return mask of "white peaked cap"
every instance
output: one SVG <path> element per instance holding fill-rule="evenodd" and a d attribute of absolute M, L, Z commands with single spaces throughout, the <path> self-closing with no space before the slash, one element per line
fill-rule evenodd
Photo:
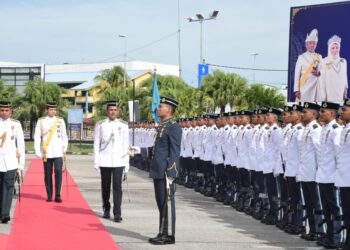
<path fill-rule="evenodd" d="M 307 34 L 305 42 L 308 42 L 313 41 L 318 42 L 318 31 L 317 29 L 313 29 L 309 34 Z"/>
<path fill-rule="evenodd" d="M 334 43 L 336 43 L 340 45 L 341 41 L 341 38 L 339 36 L 335 35 L 333 35 L 328 41 L 328 46 L 329 46 Z"/>

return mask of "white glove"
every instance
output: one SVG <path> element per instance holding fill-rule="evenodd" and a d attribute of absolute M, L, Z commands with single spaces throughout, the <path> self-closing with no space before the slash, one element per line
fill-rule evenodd
<path fill-rule="evenodd" d="M 141 152 L 141 148 L 137 146 L 130 146 L 129 150 L 133 152 L 133 154 L 140 154 Z"/>
<path fill-rule="evenodd" d="M 278 177 L 279 175 L 279 173 L 275 170 L 273 170 L 273 175 L 274 177 Z"/>
<path fill-rule="evenodd" d="M 169 177 L 167 177 L 168 183 L 171 185 L 173 183 L 174 179 L 175 178 Z"/>
<path fill-rule="evenodd" d="M 19 170 L 23 170 L 24 168 L 24 164 L 19 164 Z"/>
<path fill-rule="evenodd" d="M 100 167 L 97 165 L 94 166 L 94 167 L 97 172 L 100 173 Z"/>
<path fill-rule="evenodd" d="M 39 158 L 43 158 L 41 153 L 36 154 L 37 157 Z"/>

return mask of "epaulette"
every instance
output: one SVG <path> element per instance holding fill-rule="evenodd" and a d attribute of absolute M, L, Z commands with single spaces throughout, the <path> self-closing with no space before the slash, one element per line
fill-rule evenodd
<path fill-rule="evenodd" d="M 313 127 L 314 129 L 318 128 L 318 124 L 314 124 Z"/>
<path fill-rule="evenodd" d="M 217 130 L 216 126 L 215 128 L 214 126 L 214 130 Z"/>
<path fill-rule="evenodd" d="M 298 126 L 297 128 L 298 130 L 302 129 L 302 126 Z"/>
<path fill-rule="evenodd" d="M 15 119 L 12 119 L 11 117 L 11 121 L 20 123 L 20 121 Z"/>
<path fill-rule="evenodd" d="M 276 130 L 277 128 L 278 127 L 274 127 L 273 130 Z"/>
<path fill-rule="evenodd" d="M 332 127 L 334 128 L 332 129 L 335 129 L 339 127 L 338 124 L 334 124 Z"/>
<path fill-rule="evenodd" d="M 264 128 L 267 130 L 270 128 L 267 126 Z"/>
<path fill-rule="evenodd" d="M 227 129 L 229 128 L 225 128 L 225 131 L 229 130 Z"/>
<path fill-rule="evenodd" d="M 125 124 L 127 125 L 129 124 L 125 121 L 121 119 L 119 119 L 120 122 Z"/>
<path fill-rule="evenodd" d="M 248 125 L 247 129 L 251 129 L 253 127 L 249 126 Z"/>

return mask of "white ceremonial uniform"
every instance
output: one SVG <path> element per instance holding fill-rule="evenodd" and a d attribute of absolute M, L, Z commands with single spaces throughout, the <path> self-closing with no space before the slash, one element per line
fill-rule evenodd
<path fill-rule="evenodd" d="M 40 158 L 44 157 L 42 149 L 42 143 L 47 141 L 52 129 L 54 129 L 53 135 L 51 140 L 47 146 L 46 153 L 46 158 L 57 158 L 62 157 L 67 150 L 68 146 L 68 139 L 67 135 L 65 122 L 63 118 L 55 116 L 51 117 L 47 116 L 39 119 L 36 125 L 34 137 L 34 142 L 35 154 Z"/>
<path fill-rule="evenodd" d="M 334 183 L 335 179 L 336 166 L 335 149 L 339 144 L 340 140 L 341 131 L 342 131 L 341 127 L 336 123 L 336 120 L 334 120 L 329 123 L 323 126 L 321 132 L 320 141 L 318 149 L 317 160 L 318 166 L 316 176 L 316 182 L 321 183 Z"/>
<path fill-rule="evenodd" d="M 224 130 L 224 134 L 222 140 L 223 140 L 222 144 L 224 159 L 224 165 L 231 165 L 230 160 L 232 153 L 233 155 L 232 143 L 231 145 L 232 137 L 233 136 L 231 136 L 234 130 L 233 131 L 233 126 L 227 125 L 225 125 Z"/>
<path fill-rule="evenodd" d="M 194 153 L 193 154 L 193 158 L 199 158 L 201 153 L 202 147 L 202 138 L 200 137 L 201 127 L 197 126 L 196 126 L 193 131 L 193 149 Z"/>
<path fill-rule="evenodd" d="M 323 64 L 321 75 L 321 82 L 320 91 L 321 93 L 318 101 L 338 102 L 342 102 L 344 98 L 344 92 L 348 89 L 347 68 L 347 62 L 344 58 L 340 58 L 334 59 L 331 57 L 326 57 L 323 61 L 322 66 Z"/>
<path fill-rule="evenodd" d="M 256 159 L 257 165 L 255 166 L 255 170 L 260 172 L 264 170 L 266 162 L 265 161 L 265 142 L 264 144 L 266 133 L 267 133 L 269 128 L 267 124 L 264 124 L 260 126 L 257 137 L 256 148 Z"/>
<path fill-rule="evenodd" d="M 243 140 L 242 136 L 245 127 L 243 125 L 239 125 L 237 129 L 236 140 L 236 144 L 235 146 L 237 154 L 236 165 L 237 168 L 242 168 L 244 164 L 242 157 L 242 153 L 241 155 L 240 151 L 243 144 L 242 141 Z"/>
<path fill-rule="evenodd" d="M 188 128 L 187 131 L 186 135 L 185 135 L 183 144 L 184 148 L 182 154 L 183 152 L 182 156 L 185 158 L 192 158 L 193 156 L 193 128 L 191 127 L 192 128 Z"/>
<path fill-rule="evenodd" d="M 182 128 L 182 135 L 180 147 L 180 157 L 184 157 L 183 154 L 185 149 L 185 145 L 186 137 L 188 132 L 188 128 L 184 127 L 186 128 Z"/>
<path fill-rule="evenodd" d="M 335 186 L 340 187 L 350 187 L 350 123 L 347 123 L 345 127 L 342 131 L 338 145 L 336 145 L 336 165 L 335 182 Z"/>
<path fill-rule="evenodd" d="M 303 132 L 303 127 L 301 123 L 292 126 L 291 131 L 287 137 L 286 138 L 286 148 L 284 160 L 286 161 L 285 164 L 285 171 L 284 176 L 287 177 L 296 177 L 298 176 L 300 161 L 300 142 L 302 138 Z"/>
<path fill-rule="evenodd" d="M 220 127 L 217 131 L 216 137 L 214 143 L 215 144 L 213 157 L 213 161 L 212 161 L 214 165 L 222 164 L 224 163 L 224 159 L 223 152 L 222 144 L 224 141 L 223 139 L 225 134 L 224 133 L 224 128 L 222 127 L 221 129 Z"/>
<path fill-rule="evenodd" d="M 257 153 L 258 139 L 259 137 L 260 125 L 255 125 L 253 129 L 252 130 L 251 136 L 250 149 L 249 148 L 250 154 L 250 162 L 251 170 L 260 171 L 260 168 L 257 166 L 261 163 L 258 162 Z"/>
<path fill-rule="evenodd" d="M 227 146 L 225 156 L 225 165 L 236 166 L 237 157 L 236 140 L 237 131 L 237 127 L 238 126 L 235 125 L 231 126 L 227 139 Z"/>
<path fill-rule="evenodd" d="M 251 138 L 252 128 L 250 124 L 246 124 L 242 129 L 242 131 L 239 136 L 239 143 L 237 144 L 238 152 L 239 164 L 241 164 L 236 166 L 239 168 L 244 168 L 248 170 L 252 169 L 251 168 L 250 165 L 250 145 L 251 141 L 250 140 Z"/>
<path fill-rule="evenodd" d="M 7 118 L 9 119 L 4 120 L 0 118 L 0 137 L 1 135 L 0 142 L 0 172 L 6 172 L 12 170 L 18 169 L 23 170 L 25 163 L 25 148 L 24 137 L 22 127 L 19 121 L 13 119 Z M 17 158 L 17 153 L 19 154 L 19 158 Z"/>
<path fill-rule="evenodd" d="M 273 124 L 273 125 L 269 127 L 266 134 L 265 133 L 264 144 L 264 148 L 265 152 L 264 153 L 265 163 L 263 171 L 264 174 L 272 173 L 276 176 L 279 174 L 283 173 L 280 148 L 281 137 L 282 133 L 281 132 L 281 128 L 278 127 L 277 124 Z"/>
<path fill-rule="evenodd" d="M 95 128 L 94 141 L 94 166 L 97 170 L 100 167 L 125 167 L 125 172 L 127 172 L 129 168 L 129 146 L 128 125 L 127 123 L 119 119 L 112 120 L 108 119 L 104 119 L 96 124 Z"/>
<path fill-rule="evenodd" d="M 305 126 L 300 143 L 299 149 L 300 161 L 299 170 L 297 178 L 298 181 L 307 182 L 311 182 L 316 180 L 317 162 L 317 151 L 320 141 L 321 130 L 321 126 L 314 120 Z"/>
<path fill-rule="evenodd" d="M 199 136 L 199 138 L 201 142 L 201 147 L 199 152 L 199 156 L 200 160 L 204 160 L 205 144 L 206 139 L 207 135 L 210 130 L 207 126 L 203 125 L 202 125 L 200 129 Z"/>
<path fill-rule="evenodd" d="M 281 145 L 281 152 L 283 163 L 284 164 L 286 164 L 287 151 L 289 140 L 290 133 L 292 132 L 292 125 L 293 124 L 289 123 L 284 127 L 282 128 Z"/>
<path fill-rule="evenodd" d="M 295 68 L 294 85 L 294 92 L 299 91 L 300 91 L 301 95 L 300 101 L 303 102 L 307 101 L 308 102 L 312 102 L 316 101 L 316 91 L 320 82 L 320 77 L 316 76 L 311 73 L 309 75 L 306 79 L 304 85 L 303 85 L 300 90 L 300 80 L 309 67 L 312 63 L 315 57 L 316 58 L 317 57 L 319 62 L 318 65 L 318 70 L 321 70 L 320 63 L 322 59 L 322 55 L 315 53 L 306 52 L 300 55 L 299 54 L 296 64 Z"/>
<path fill-rule="evenodd" d="M 212 161 L 213 159 L 214 152 L 215 148 L 215 141 L 218 129 L 217 129 L 216 125 L 212 125 L 211 127 L 207 128 L 207 132 L 203 141 L 204 150 L 203 153 L 203 160 L 206 161 Z"/>

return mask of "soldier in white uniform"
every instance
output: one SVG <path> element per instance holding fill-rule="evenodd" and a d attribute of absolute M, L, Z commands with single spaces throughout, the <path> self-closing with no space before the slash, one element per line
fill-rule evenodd
<path fill-rule="evenodd" d="M 198 175 L 197 173 L 198 178 L 197 183 L 195 186 L 194 191 L 199 192 L 204 189 L 205 181 L 205 166 L 206 164 L 203 157 L 204 157 L 204 143 L 207 131 L 209 131 L 208 127 L 207 126 L 206 115 L 202 114 L 198 120 L 198 125 L 200 128 L 198 136 L 199 141 L 196 147 L 195 148 L 195 157 L 198 156 Z"/>
<path fill-rule="evenodd" d="M 339 245 L 341 236 L 338 232 L 341 227 L 341 214 L 338 202 L 338 192 L 334 185 L 336 168 L 335 149 L 339 144 L 342 129 L 336 122 L 337 112 L 340 106 L 339 104 L 327 102 L 322 102 L 320 114 L 320 118 L 324 123 L 321 134 L 317 157 L 318 166 L 316 176 L 316 181 L 319 185 L 321 199 L 323 212 L 327 227 L 327 236 L 317 241 L 319 244 L 328 248 L 334 248 Z"/>
<path fill-rule="evenodd" d="M 250 206 L 251 192 L 251 185 L 250 172 L 249 172 L 251 168 L 250 163 L 251 165 L 250 156 L 250 147 L 251 139 L 252 127 L 250 123 L 253 112 L 249 110 L 244 110 L 240 112 L 241 118 L 242 131 L 239 135 L 237 142 L 238 161 L 237 166 L 238 167 L 241 179 L 241 186 L 239 200 L 239 204 L 237 208 L 238 211 L 242 211 Z"/>
<path fill-rule="evenodd" d="M 316 91 L 320 82 L 320 63 L 322 59 L 321 55 L 315 52 L 318 40 L 318 33 L 317 29 L 313 29 L 306 37 L 305 44 L 307 51 L 299 56 L 297 60 L 295 68 L 294 85 L 294 92 L 297 100 L 304 102 L 312 102 L 316 101 Z"/>
<path fill-rule="evenodd" d="M 283 230 L 287 225 L 291 223 L 290 216 L 290 212 L 288 209 L 288 202 L 289 198 L 288 194 L 287 185 L 286 181 L 284 177 L 284 174 L 280 174 L 279 179 L 281 191 L 280 189 L 280 211 L 282 214 L 282 219 L 276 223 L 276 226 Z M 288 142 L 288 137 L 291 132 L 292 128 L 292 125 L 290 121 L 290 115 L 291 107 L 289 106 L 285 106 L 282 113 L 283 123 L 281 141 L 281 146 L 280 144 L 281 152 L 281 157 L 282 161 L 283 171 L 285 171 L 286 163 L 286 158 Z"/>
<path fill-rule="evenodd" d="M 129 169 L 129 147 L 128 124 L 122 120 L 118 118 L 119 110 L 115 101 L 109 101 L 106 109 L 108 118 L 97 123 L 95 127 L 94 142 L 94 168 L 101 173 L 101 181 L 103 205 L 103 218 L 110 218 L 110 210 L 111 206 L 109 201 L 110 197 L 111 178 L 113 182 L 113 207 L 114 221 L 118 223 L 122 221 L 121 213 L 122 193 L 122 180 L 126 178 L 126 174 Z"/>
<path fill-rule="evenodd" d="M 344 223 L 346 230 L 346 240 L 345 244 L 338 249 L 346 250 L 350 249 L 350 163 L 350 103 L 350 99 L 346 99 L 343 106 L 341 110 L 341 118 L 346 124 L 345 128 L 343 128 L 338 145 L 336 145 L 336 163 L 335 182 L 335 186 L 339 187 L 340 191 L 341 201 Z"/>
<path fill-rule="evenodd" d="M 305 102 L 303 108 L 302 121 L 305 127 L 304 128 L 300 144 L 299 151 L 300 160 L 299 169 L 297 177 L 297 181 L 301 182 L 304 200 L 305 200 L 306 211 L 309 227 L 309 232 L 301 235 L 302 238 L 310 241 L 315 241 L 325 232 L 321 222 L 323 221 L 321 205 L 318 186 L 316 182 L 317 160 L 317 152 L 320 141 L 321 127 L 317 122 L 318 113 L 320 109 L 320 105 L 313 103 Z"/>
<path fill-rule="evenodd" d="M 285 227 L 285 232 L 292 234 L 298 234 L 303 233 L 305 229 L 302 222 L 303 214 L 302 200 L 301 191 L 301 187 L 300 183 L 296 178 L 298 174 L 300 161 L 300 142 L 302 138 L 303 130 L 303 126 L 301 122 L 301 118 L 302 112 L 303 107 L 299 105 L 294 104 L 291 109 L 289 119 L 292 125 L 290 133 L 286 135 L 286 146 L 285 153 L 283 158 L 285 163 L 285 170 L 284 177 L 286 178 L 288 195 L 290 199 L 288 207 L 288 210 L 290 214 L 291 220 L 289 225 Z"/>
<path fill-rule="evenodd" d="M 214 167 L 212 162 L 213 158 L 213 155 L 215 147 L 215 141 L 218 130 L 217 125 L 216 127 L 215 121 L 218 117 L 218 115 L 214 114 L 211 114 L 207 115 L 207 125 L 208 127 L 203 140 L 203 148 L 204 146 L 203 155 L 203 160 L 205 165 L 204 170 L 205 168 L 205 182 L 204 189 L 200 192 L 209 197 L 212 196 L 215 190 L 214 173 Z"/>
<path fill-rule="evenodd" d="M 275 177 L 279 176 L 281 172 L 282 165 L 280 151 L 281 132 L 281 128 L 277 126 L 278 116 L 282 114 L 281 110 L 274 108 L 269 108 L 266 118 L 266 121 L 268 125 L 264 140 L 264 153 L 265 163 L 263 171 L 266 184 L 267 193 L 269 201 L 270 206 L 268 215 L 262 219 L 262 222 L 269 225 L 273 225 L 276 224 L 278 217 L 278 204 L 277 181 Z"/>
<path fill-rule="evenodd" d="M 0 181 L 1 186 L 0 189 L 0 209 L 1 223 L 7 223 L 10 219 L 10 212 L 14 189 L 15 175 L 21 170 L 23 170 L 25 162 L 25 147 L 22 127 L 19 121 L 10 118 L 11 116 L 11 103 L 6 101 L 1 101 L 0 104 L 0 176 L 1 180 Z"/>
<path fill-rule="evenodd" d="M 52 170 L 54 167 L 55 177 L 55 202 L 62 203 L 61 195 L 62 179 L 63 165 L 63 157 L 67 150 L 68 144 L 68 140 L 66 130 L 66 126 L 63 118 L 56 116 L 57 110 L 57 104 L 53 102 L 48 102 L 46 108 L 47 116 L 40 118 L 39 119 L 36 125 L 34 137 L 34 143 L 35 153 L 38 157 L 43 159 L 44 165 L 45 184 L 47 195 L 47 202 L 51 202 L 53 193 L 52 180 Z"/>

